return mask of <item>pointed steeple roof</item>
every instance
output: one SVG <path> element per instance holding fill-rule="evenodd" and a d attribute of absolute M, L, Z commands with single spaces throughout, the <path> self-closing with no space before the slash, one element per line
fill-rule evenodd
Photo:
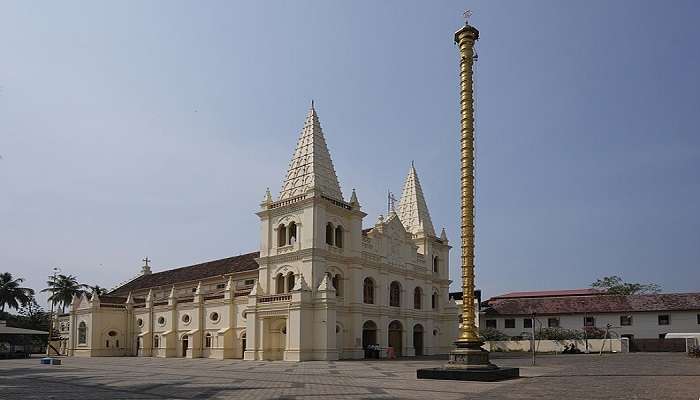
<path fill-rule="evenodd" d="M 411 162 L 409 172 L 405 180 L 403 190 L 398 208 L 398 215 L 400 220 L 408 232 L 415 234 L 421 232 L 427 235 L 435 236 L 435 233 L 423 192 L 413 162 Z"/>
<path fill-rule="evenodd" d="M 279 200 L 290 198 L 304 193 L 313 188 L 326 196 L 336 200 L 343 200 L 342 193 L 316 111 L 312 102 L 311 107 L 308 113 L 289 166 L 288 171 L 280 192 Z"/>

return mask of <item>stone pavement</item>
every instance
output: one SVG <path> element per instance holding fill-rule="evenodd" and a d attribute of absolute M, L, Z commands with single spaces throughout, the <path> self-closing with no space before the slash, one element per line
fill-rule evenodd
<path fill-rule="evenodd" d="M 235 360 L 136 358 L 62 358 L 63 366 L 41 366 L 38 358 L 26 360 L 0 360 L 0 399 L 215 399 L 446 399 L 674 399 L 693 400 L 700 399 L 700 359 L 691 359 L 681 353 L 630 353 L 632 354 L 540 356 L 536 367 L 532 367 L 528 357 L 496 356 L 493 360 L 500 365 L 521 367 L 521 379 L 496 383 L 417 380 L 415 371 L 419 368 L 440 366 L 444 361 L 435 359 L 414 359 L 385 361 L 289 362 L 247 362 Z"/>

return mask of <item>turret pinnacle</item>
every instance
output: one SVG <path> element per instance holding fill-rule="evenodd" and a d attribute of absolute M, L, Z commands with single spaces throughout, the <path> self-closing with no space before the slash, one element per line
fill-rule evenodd
<path fill-rule="evenodd" d="M 435 232 L 416 170 L 412 161 L 407 177 L 406 177 L 398 209 L 398 215 L 401 222 L 407 231 L 416 234 L 421 232 L 427 235 L 435 236 Z"/>
<path fill-rule="evenodd" d="M 316 111 L 312 102 L 301 133 L 279 196 L 279 200 L 290 198 L 305 193 L 311 188 L 326 196 L 338 200 L 343 200 L 341 189 L 333 165 Z"/>

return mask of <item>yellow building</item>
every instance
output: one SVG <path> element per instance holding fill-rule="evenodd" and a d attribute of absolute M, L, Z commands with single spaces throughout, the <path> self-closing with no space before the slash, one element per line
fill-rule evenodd
<path fill-rule="evenodd" d="M 156 273 L 145 263 L 141 275 L 101 297 L 97 296 L 74 298 L 69 314 L 60 317 L 59 325 L 64 339 L 61 351 L 74 356 L 124 356 L 242 358 L 249 360 L 319 360 L 356 359 L 368 356 L 386 356 L 388 349 L 400 356 L 448 353 L 457 334 L 458 307 L 449 297 L 449 244 L 444 231 L 436 235 L 415 167 L 411 164 L 398 205 L 369 228 L 363 228 L 364 216 L 355 190 L 346 201 L 338 181 L 316 110 L 312 103 L 277 200 L 267 191 L 256 215 L 260 218 L 260 250 L 251 253 Z"/>

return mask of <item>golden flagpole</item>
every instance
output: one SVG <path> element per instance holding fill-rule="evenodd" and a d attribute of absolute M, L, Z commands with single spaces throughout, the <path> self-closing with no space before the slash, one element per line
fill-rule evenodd
<path fill-rule="evenodd" d="M 460 168 L 461 200 L 461 264 L 463 297 L 462 314 L 462 325 L 455 343 L 456 348 L 450 352 L 448 362 L 444 367 L 419 369 L 416 376 L 420 379 L 432 379 L 478 381 L 496 381 L 517 378 L 519 374 L 519 368 L 501 368 L 489 362 L 489 352 L 480 347 L 484 344 L 480 339 L 476 325 L 476 312 L 474 302 L 475 281 L 474 264 L 475 239 L 474 220 L 474 136 L 474 99 L 473 68 L 476 57 L 474 49 L 475 42 L 479 39 L 479 31 L 468 23 L 471 12 L 465 11 L 465 25 L 455 33 L 454 39 L 459 48 L 460 60 L 460 103 L 461 119 L 460 140 L 461 162 Z"/>
<path fill-rule="evenodd" d="M 461 265 L 463 298 L 462 327 L 456 344 L 460 347 L 467 347 L 467 344 L 481 344 L 476 326 L 474 300 L 475 283 L 474 262 L 475 239 L 474 224 L 474 119 L 473 70 L 475 58 L 474 46 L 479 37 L 479 31 L 466 22 L 464 27 L 455 33 L 455 41 L 459 47 L 460 59 L 460 70 L 461 154 L 460 180 L 461 184 Z M 472 12 L 466 11 L 465 19 L 470 16 Z"/>

